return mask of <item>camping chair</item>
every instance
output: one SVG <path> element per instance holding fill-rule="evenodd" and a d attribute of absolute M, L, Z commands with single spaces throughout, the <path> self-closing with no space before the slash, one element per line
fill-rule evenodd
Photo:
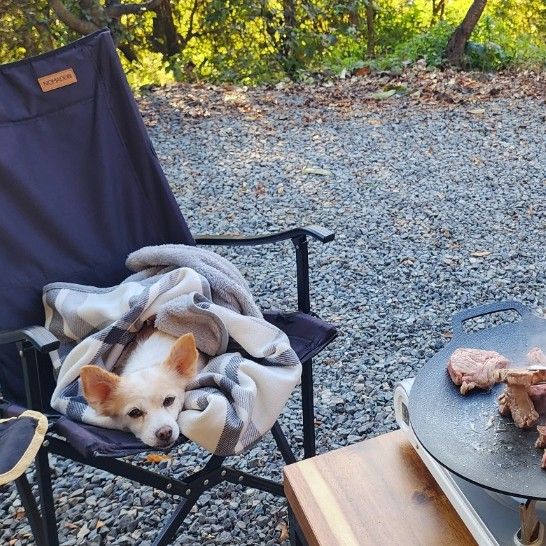
<path fill-rule="evenodd" d="M 298 312 L 266 312 L 265 318 L 286 332 L 303 365 L 302 386 L 304 457 L 315 454 L 312 372 L 312 358 L 335 338 L 335 329 L 310 313 L 308 258 L 308 237 L 327 243 L 335 237 L 331 231 L 314 226 L 247 238 L 236 236 L 192 236 L 166 181 L 125 78 L 109 31 L 104 29 L 50 53 L 0 67 L 0 282 L 2 301 L 0 308 L 0 384 L 3 397 L 0 413 L 4 417 L 17 416 L 28 408 L 46 413 L 51 427 L 35 460 L 44 540 L 50 546 L 58 544 L 49 459 L 50 452 L 183 498 L 157 537 L 155 544 L 168 544 L 202 492 L 224 481 L 245 485 L 283 497 L 282 484 L 227 467 L 222 457 L 212 455 L 202 470 L 179 480 L 137 467 L 119 458 L 151 449 L 130 434 L 75 422 L 53 411 L 48 403 L 55 383 L 48 353 L 58 348 L 58 341 L 40 325 L 44 323 L 41 288 L 54 280 L 98 286 L 113 286 L 129 274 L 123 263 L 129 253 L 144 246 L 172 243 L 219 245 L 258 245 L 289 240 L 295 245 L 297 268 Z M 296 461 L 291 448 L 277 421 L 271 431 L 286 464 Z"/>
<path fill-rule="evenodd" d="M 45 543 L 39 509 L 35 499 L 32 494 L 31 488 L 25 473 L 27 469 L 32 463 L 44 439 L 48 425 L 46 417 L 41 413 L 26 409 L 20 416 L 0 420 L 0 492 L 2 487 L 11 482 L 15 482 L 16 487 L 37 544 L 41 546 Z"/>

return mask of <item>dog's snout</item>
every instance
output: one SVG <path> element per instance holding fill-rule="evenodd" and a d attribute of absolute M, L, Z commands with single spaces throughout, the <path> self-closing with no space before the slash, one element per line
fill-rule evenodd
<path fill-rule="evenodd" d="M 171 440 L 172 436 L 172 428 L 168 426 L 164 426 L 159 429 L 155 432 L 155 436 L 163 443 L 167 443 Z"/>

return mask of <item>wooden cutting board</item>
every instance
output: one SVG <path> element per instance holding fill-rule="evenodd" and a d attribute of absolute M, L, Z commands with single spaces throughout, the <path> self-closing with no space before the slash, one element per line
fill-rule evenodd
<path fill-rule="evenodd" d="M 359 545 L 382 546 L 442 546 L 473 546 L 476 542 L 446 497 L 401 431 L 396 431 L 287 466 L 284 471 L 285 476 L 284 487 L 289 502 L 310 545 L 333 546 L 354 546 Z"/>

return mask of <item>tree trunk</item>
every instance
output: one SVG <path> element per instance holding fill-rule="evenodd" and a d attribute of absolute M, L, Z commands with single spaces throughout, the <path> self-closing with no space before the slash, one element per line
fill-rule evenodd
<path fill-rule="evenodd" d="M 366 0 L 366 15 L 367 37 L 367 58 L 375 58 L 375 9 L 372 0 Z"/>
<path fill-rule="evenodd" d="M 297 25 L 295 0 L 282 0 L 283 14 L 283 30 L 281 34 L 281 43 L 280 48 L 281 60 L 284 70 L 290 78 L 294 77 L 297 71 L 298 60 L 295 57 L 296 52 L 294 47 L 295 31 Z"/>
<path fill-rule="evenodd" d="M 432 8 L 431 27 L 436 23 L 444 18 L 445 4 L 445 0 L 432 0 Z"/>
<path fill-rule="evenodd" d="M 181 51 L 180 39 L 176 29 L 173 17 L 171 4 L 169 0 L 164 0 L 159 6 L 155 8 L 155 15 L 153 21 L 153 33 L 151 39 L 155 50 L 161 53 L 167 59 Z"/>
<path fill-rule="evenodd" d="M 288 59 L 292 56 L 293 50 L 293 35 L 296 25 L 295 4 L 295 0 L 283 0 L 283 17 L 284 25 L 283 48 L 283 55 Z"/>
<path fill-rule="evenodd" d="M 485 8 L 487 0 L 474 0 L 460 25 L 456 28 L 447 45 L 445 53 L 447 60 L 450 64 L 460 66 L 462 63 L 466 44 Z"/>

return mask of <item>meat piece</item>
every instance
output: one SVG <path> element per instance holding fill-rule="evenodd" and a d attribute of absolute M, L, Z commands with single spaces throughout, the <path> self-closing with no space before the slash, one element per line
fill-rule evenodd
<path fill-rule="evenodd" d="M 536 441 L 535 446 L 538 448 L 546 448 L 546 426 L 542 425 L 538 425 L 537 429 L 539 436 Z M 546 451 L 545 449 L 541 462 L 541 467 L 546 469 Z"/>
<path fill-rule="evenodd" d="M 460 391 L 463 395 L 475 388 L 490 389 L 495 383 L 494 372 L 499 369 L 506 368 L 510 363 L 508 360 L 497 352 L 465 348 L 459 348 L 451 356 L 448 363 L 447 369 L 452 380 L 456 385 L 460 385 Z"/>
<path fill-rule="evenodd" d="M 538 347 L 533 347 L 527 354 L 527 358 L 529 365 L 542 365 L 546 366 L 546 354 Z"/>
<path fill-rule="evenodd" d="M 511 368 L 507 369 L 494 370 L 493 375 L 496 382 L 504 382 L 510 385 L 521 385 L 526 386 L 537 385 L 535 384 L 546 382 L 546 369 Z"/>
<path fill-rule="evenodd" d="M 536 441 L 535 446 L 538 448 L 546 448 L 546 426 L 542 425 L 538 425 L 537 430 L 539 434 L 539 436 Z"/>
<path fill-rule="evenodd" d="M 537 423 L 539 416 L 528 393 L 528 389 L 525 385 L 513 384 L 508 384 L 505 390 L 498 398 L 499 408 L 499 412 L 504 416 L 511 415 L 515 425 L 519 428 L 528 428 L 533 427 Z"/>
<path fill-rule="evenodd" d="M 537 385 L 532 385 L 528 388 L 528 392 L 530 397 L 537 412 L 540 416 L 546 415 L 546 384 L 539 384 Z M 544 447 L 546 448 L 546 444 Z"/>

